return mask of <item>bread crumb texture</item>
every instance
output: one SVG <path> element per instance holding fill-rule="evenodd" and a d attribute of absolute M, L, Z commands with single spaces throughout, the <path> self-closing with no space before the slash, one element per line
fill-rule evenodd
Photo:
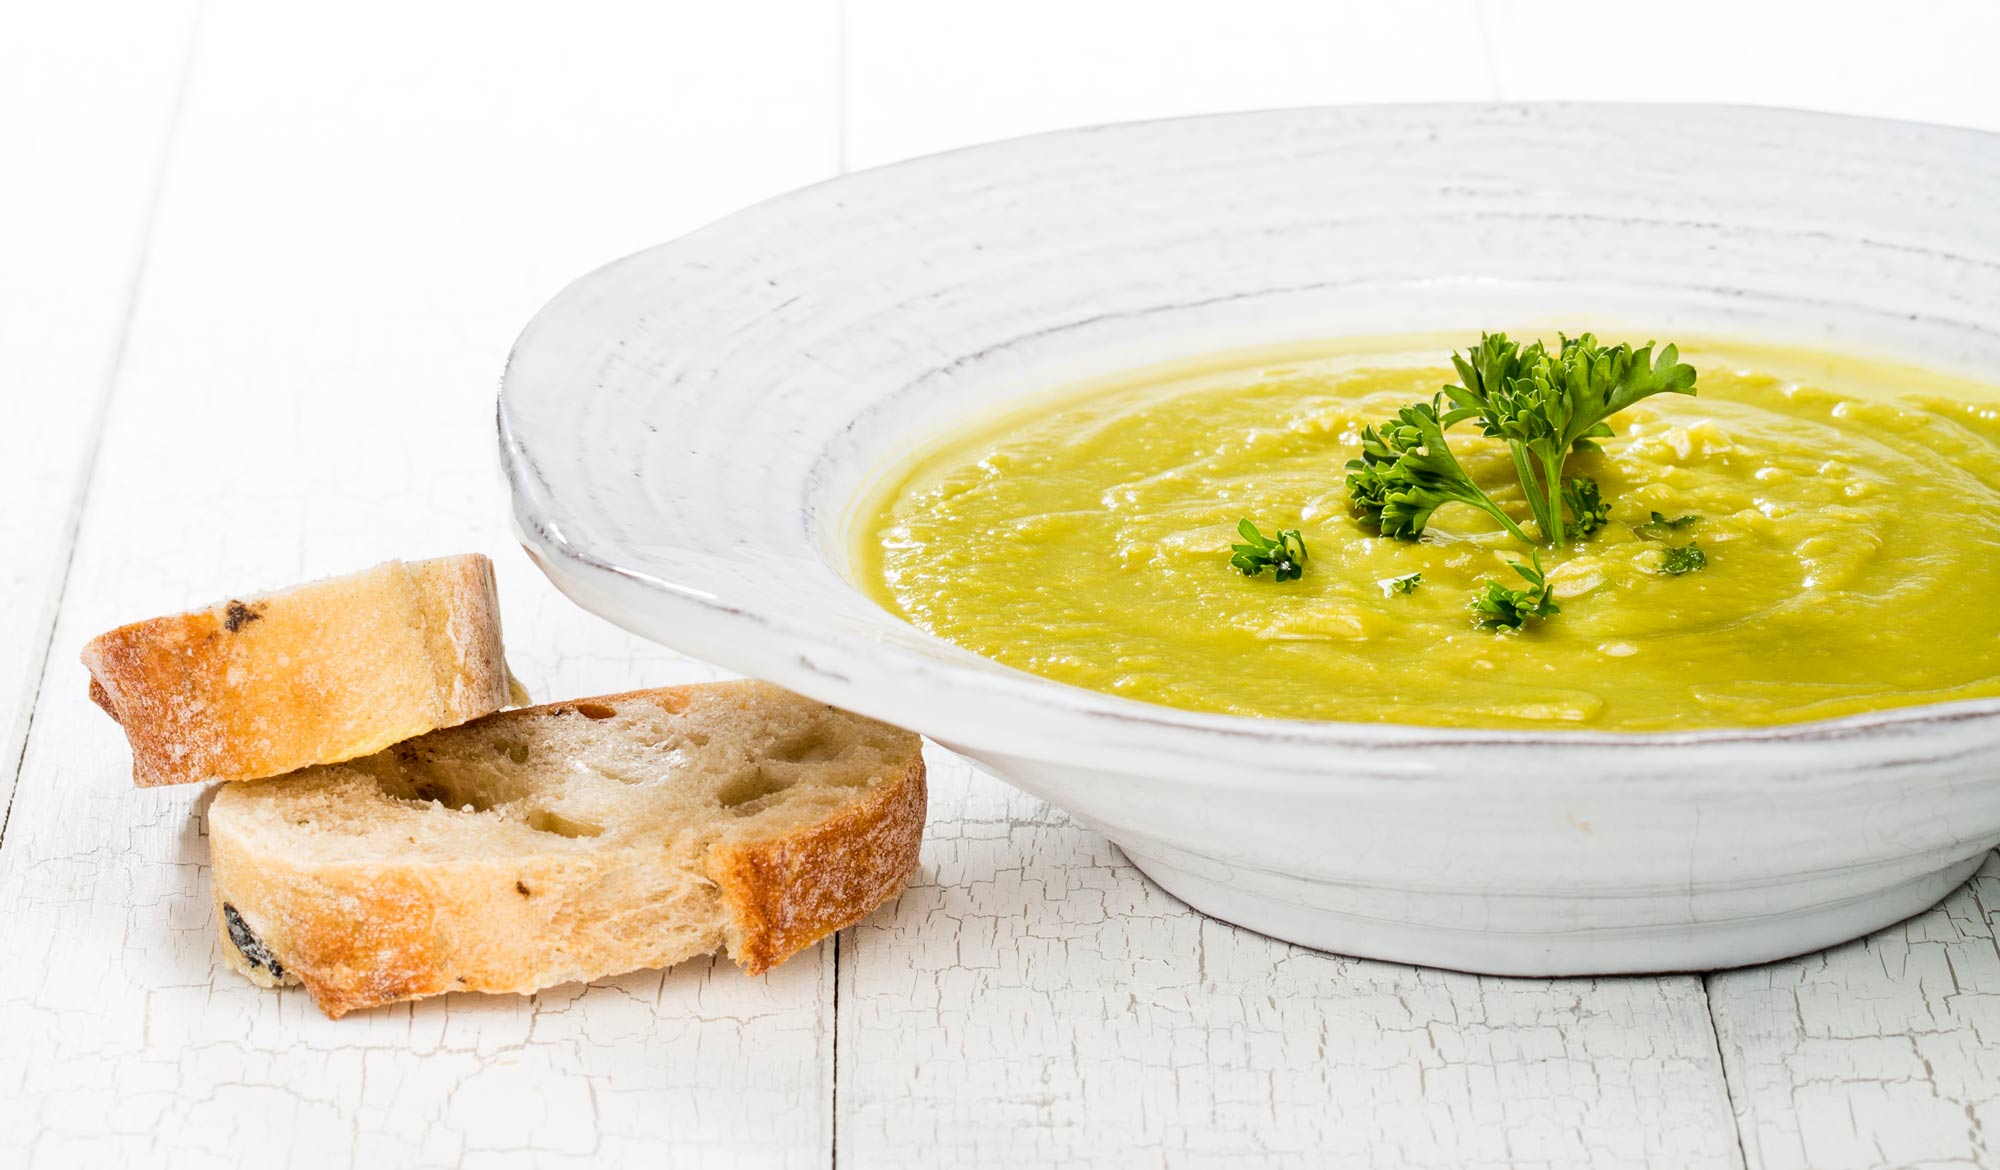
<path fill-rule="evenodd" d="M 898 893 L 916 865 L 927 799 L 918 737 L 767 685 L 745 682 L 626 693 L 500 713 L 350 761 L 223 788 L 208 814 L 219 932 L 228 962 L 262 985 L 302 982 L 327 1015 L 452 991 L 518 992 L 673 963 L 723 948 L 754 974 L 858 919 Z"/>

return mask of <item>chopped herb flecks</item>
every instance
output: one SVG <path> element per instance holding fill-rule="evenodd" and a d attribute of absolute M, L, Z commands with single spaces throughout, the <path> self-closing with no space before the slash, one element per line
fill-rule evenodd
<path fill-rule="evenodd" d="M 1263 536 L 1255 524 L 1247 518 L 1240 521 L 1237 530 L 1247 543 L 1233 544 L 1230 564 L 1248 577 L 1256 577 L 1266 568 L 1271 569 L 1279 582 L 1301 578 L 1308 555 L 1303 539 L 1297 530 L 1284 530 L 1269 538 Z"/>
<path fill-rule="evenodd" d="M 1687 514 L 1671 519 L 1657 511 L 1652 511 L 1648 522 L 1637 527 L 1639 531 L 1663 534 L 1685 530 L 1700 522 L 1704 518 L 1695 514 Z"/>
<path fill-rule="evenodd" d="M 1659 572 L 1669 575 L 1680 575 L 1705 568 L 1708 562 L 1705 552 L 1692 543 L 1685 546 L 1667 549 Z"/>
<path fill-rule="evenodd" d="M 1520 630 L 1529 619 L 1545 619 L 1560 613 L 1560 608 L 1553 598 L 1552 591 L 1541 568 L 1538 553 L 1532 553 L 1532 564 L 1516 561 L 1510 565 L 1530 586 L 1526 589 L 1510 589 L 1501 581 L 1486 581 L 1473 597 L 1471 606 L 1478 628 L 1490 630 Z"/>

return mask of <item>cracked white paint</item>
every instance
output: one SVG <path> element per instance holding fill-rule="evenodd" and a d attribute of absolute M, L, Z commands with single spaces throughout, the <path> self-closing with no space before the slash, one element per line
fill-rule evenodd
<path fill-rule="evenodd" d="M 1230 1166 L 1255 1153 L 1269 1165 L 1735 1167 L 1735 1136 L 1699 979 L 1499 980 L 1325 956 L 1199 917 L 1146 881 L 1103 839 L 941 752 L 933 752 L 933 818 L 922 878 L 893 909 L 852 930 L 843 946 L 839 1021 L 840 1151 L 863 1165 L 996 1164 Z"/>
<path fill-rule="evenodd" d="M 13 5 L 0 8 L 0 372 L 0 573 L 0 811 L 7 805 L 67 557 L 78 489 L 103 394 L 110 380 L 139 263 L 189 40 L 192 0 L 161 0 L 94 28 L 89 38 L 54 39 L 77 21 L 54 5 Z"/>
<path fill-rule="evenodd" d="M 1876 1167 L 1966 1168 L 2000 1166 L 2000 943 L 1996 943 L 1996 913 L 2000 913 L 2000 854 L 1939 908 L 1869 938 L 1801 959 L 1710 977 L 1709 990 L 1725 1062 L 1738 1104 L 1750 1170 L 1869 1170 Z"/>
<path fill-rule="evenodd" d="M 829 170 L 840 146 L 835 89 L 847 92 L 857 158 L 907 153 L 1019 89 L 1037 126 L 1166 111 L 1195 91 L 1147 95 L 1105 87 L 1087 36 L 1165 43 L 1193 9 L 1029 4 L 1013 15 L 1081 35 L 1063 85 L 1026 73 L 979 77 L 907 40 L 968 44 L 966 8 L 850 0 L 850 76 L 837 80 L 833 2 L 589 8 L 464 20 L 416 5 L 346 5 L 339 12 L 218 2 L 206 14 L 135 320 L 0 860 L 0 1167 L 831 1165 L 990 1165 L 1283 1165 L 1729 1168 L 1761 1170 L 1995 1166 L 2000 1037 L 1999 868 L 1914 922 L 1821 956 L 1708 979 L 1492 980 L 1320 956 L 1201 919 L 1146 883 L 1102 839 L 938 752 L 923 875 L 897 904 L 843 937 L 838 985 L 828 945 L 759 980 L 707 961 L 519 998 L 456 996 L 324 1020 L 300 991 L 262 992 L 217 965 L 198 792 L 131 788 L 123 743 L 84 697 L 76 646 L 114 622 L 389 558 L 481 549 L 497 557 L 514 665 L 542 697 L 709 677 L 708 669 L 643 646 L 573 609 L 509 548 L 490 434 L 492 385 L 512 333 L 555 287 L 592 265 Z M 74 396 L 110 367 L 119 285 L 135 268 L 148 151 L 158 149 L 189 10 L 153 4 L 142 17 L 44 5 L 89 69 L 46 69 L 102 127 L 85 151 L 0 124 L 6 167 L 20 138 L 84 191 L 36 204 L 34 248 L 5 244 L 0 329 L 9 375 L 38 370 L 27 415 L 16 383 L 1 385 L 0 736 L 27 723 L 8 670 L 43 637 L 63 528 L 54 522 L 88 432 Z M 1359 94 L 1231 86 L 1205 78 L 1202 107 Z M 1272 3 L 1260 28 L 1339 32 L 1340 20 Z M 21 221 L 0 182 L 0 233 Z M 1464 29 L 1452 29 L 1453 61 L 1472 61 Z"/>

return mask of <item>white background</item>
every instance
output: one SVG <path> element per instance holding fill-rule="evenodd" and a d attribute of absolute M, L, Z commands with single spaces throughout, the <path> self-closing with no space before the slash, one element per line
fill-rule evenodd
<path fill-rule="evenodd" d="M 2000 867 L 1915 921 L 1819 956 L 1710 977 L 1516 982 L 1320 956 L 1201 919 L 1145 883 L 1103 840 L 938 752 L 923 874 L 896 905 L 761 980 L 707 961 L 514 999 L 453 996 L 325 1021 L 299 992 L 259 992 L 216 966 L 199 793 L 132 790 L 116 729 L 84 701 L 77 647 L 113 623 L 387 559 L 480 549 L 500 561 L 511 660 L 539 695 L 560 697 L 713 675 L 573 610 L 537 577 L 508 537 L 489 421 L 497 371 L 514 331 L 570 276 L 776 192 L 852 169 L 989 138 L 1096 121 L 1321 102 L 1585 99 L 1755 101 L 2000 128 L 2000 5 L 1984 3 L 1179 2 L 820 0 L 644 4 L 43 4 L 0 2 L 0 807 L 0 1165 L 960 1165 L 1277 1165 L 1763 1168 L 2000 1167 Z"/>

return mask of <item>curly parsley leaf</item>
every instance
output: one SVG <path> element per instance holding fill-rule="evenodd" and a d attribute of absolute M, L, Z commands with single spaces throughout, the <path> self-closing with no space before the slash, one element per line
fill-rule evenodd
<path fill-rule="evenodd" d="M 1609 520 L 1609 504 L 1605 502 L 1595 481 L 1591 477 L 1577 476 L 1565 481 L 1562 486 L 1562 500 L 1571 517 L 1566 530 L 1569 540 L 1580 540 L 1593 534 Z"/>
<path fill-rule="evenodd" d="M 1529 584 L 1527 589 L 1510 589 L 1501 581 L 1485 581 L 1472 598 L 1471 607 L 1477 627 L 1488 630 L 1521 630 L 1529 619 L 1545 619 L 1560 613 L 1560 607 L 1555 601 L 1536 552 L 1531 554 L 1533 563 L 1510 561 L 1511 567 Z"/>
<path fill-rule="evenodd" d="M 1413 593 L 1422 583 L 1422 572 L 1414 572 L 1403 576 L 1382 579 L 1378 582 L 1385 595 L 1407 595 Z"/>
<path fill-rule="evenodd" d="M 1436 510 L 1448 503 L 1463 503 L 1488 513 L 1517 538 L 1528 543 L 1526 533 L 1472 479 L 1456 459 L 1445 440 L 1439 412 L 1442 399 L 1405 406 L 1394 419 L 1363 431 L 1361 456 L 1347 463 L 1347 484 L 1353 504 L 1365 524 L 1386 536 L 1412 540 L 1420 537 Z"/>
<path fill-rule="evenodd" d="M 1708 562 L 1705 552 L 1691 542 L 1685 546 L 1667 549 L 1659 571 L 1664 574 L 1676 576 L 1705 568 Z"/>
<path fill-rule="evenodd" d="M 1696 370 L 1679 361 L 1677 348 L 1669 343 L 1655 355 L 1652 342 L 1636 349 L 1624 343 L 1605 348 L 1587 332 L 1575 338 L 1563 336 L 1558 351 L 1551 354 L 1539 341 L 1524 349 L 1502 335 L 1483 334 L 1480 345 L 1463 358 L 1453 355 L 1462 383 L 1444 388 L 1443 396 L 1455 405 L 1446 423 L 1476 417 L 1485 435 L 1503 439 L 1508 445 L 1531 512 L 1546 541 L 1560 548 L 1570 536 L 1562 523 L 1563 463 L 1573 450 L 1597 450 L 1595 440 L 1613 434 L 1607 419 L 1637 402 L 1660 393 L 1695 394 Z"/>
<path fill-rule="evenodd" d="M 1490 410 L 1494 394 L 1520 375 L 1524 362 L 1538 358 L 1543 351 L 1538 341 L 1525 350 L 1504 333 L 1482 334 L 1479 346 L 1468 349 L 1463 357 L 1454 352 L 1451 359 L 1460 376 L 1461 384 L 1446 387 L 1442 393 L 1454 404 L 1454 409 L 1443 417 L 1447 427 L 1465 419 L 1483 416 Z"/>
<path fill-rule="evenodd" d="M 1238 531 L 1247 543 L 1233 544 L 1230 564 L 1248 577 L 1258 576 L 1265 568 L 1270 568 L 1279 582 L 1301 578 L 1308 555 L 1304 541 L 1297 530 L 1281 530 L 1273 537 L 1265 537 L 1251 520 L 1245 518 L 1238 524 Z"/>

